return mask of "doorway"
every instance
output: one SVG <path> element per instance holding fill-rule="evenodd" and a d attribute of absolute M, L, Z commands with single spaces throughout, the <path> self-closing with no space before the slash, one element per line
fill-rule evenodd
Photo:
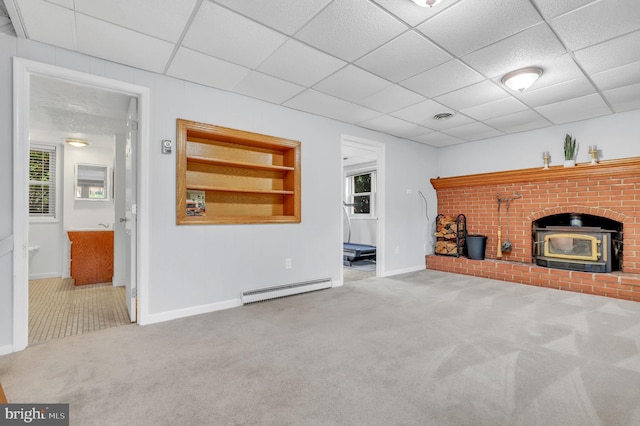
<path fill-rule="evenodd" d="M 145 180 L 140 178 L 147 175 L 147 165 L 143 155 L 136 157 L 136 153 L 146 153 L 146 145 L 148 114 L 148 89 L 126 83 L 22 59 L 16 57 L 14 65 L 14 237 L 16 249 L 14 253 L 14 351 L 25 349 L 29 341 L 29 281 L 30 275 L 29 252 L 34 253 L 36 244 L 30 244 L 31 219 L 29 170 L 27 170 L 33 140 L 49 141 L 59 153 L 60 164 L 59 184 L 53 215 L 42 222 L 51 224 L 53 230 L 49 234 L 56 236 L 60 254 L 59 265 L 60 278 L 65 279 L 70 275 L 67 230 L 76 228 L 88 232 L 113 232 L 114 252 L 113 285 L 123 285 L 129 321 L 142 323 L 146 306 L 141 299 L 146 288 L 140 285 L 147 273 L 145 258 L 146 241 L 139 231 L 148 218 L 137 214 L 138 206 L 146 201 L 134 198 L 140 192 Z M 102 154 L 102 159 L 88 162 L 94 164 L 99 161 L 108 170 L 107 179 L 110 183 L 97 192 L 103 200 L 80 200 L 73 194 L 77 185 L 77 164 L 86 162 L 78 160 L 78 151 L 67 159 L 65 139 L 87 139 Z M 67 95 L 78 98 L 64 108 L 64 99 Z M 56 88 L 64 90 L 64 95 L 55 93 Z M 62 195 L 70 191 L 71 199 Z M 113 109 L 109 104 L 120 105 Z"/>
<path fill-rule="evenodd" d="M 342 192 L 342 250 L 343 256 L 342 283 L 351 282 L 384 275 L 384 202 L 385 176 L 384 145 L 373 141 L 343 135 L 341 144 L 342 162 L 341 172 Z"/>

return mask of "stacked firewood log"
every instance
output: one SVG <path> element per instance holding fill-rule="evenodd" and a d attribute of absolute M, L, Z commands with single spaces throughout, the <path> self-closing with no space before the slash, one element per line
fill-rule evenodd
<path fill-rule="evenodd" d="M 442 255 L 457 255 L 459 247 L 457 239 L 458 233 L 458 225 L 455 218 L 450 216 L 439 215 L 436 221 L 436 234 L 435 253 Z"/>

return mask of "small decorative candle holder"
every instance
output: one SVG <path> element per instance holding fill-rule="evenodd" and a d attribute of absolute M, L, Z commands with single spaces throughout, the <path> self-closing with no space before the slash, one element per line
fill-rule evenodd
<path fill-rule="evenodd" d="M 589 153 L 591 156 L 591 162 L 590 164 L 594 165 L 598 163 L 597 156 L 598 151 L 596 145 L 590 145 L 589 148 Z"/>
<path fill-rule="evenodd" d="M 543 153 L 543 157 L 544 165 L 543 169 L 549 169 L 550 155 L 550 153 L 546 151 L 544 152 Z"/>

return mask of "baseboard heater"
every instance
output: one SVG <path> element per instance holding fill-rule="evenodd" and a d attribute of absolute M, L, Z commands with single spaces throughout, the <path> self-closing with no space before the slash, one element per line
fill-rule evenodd
<path fill-rule="evenodd" d="M 320 279 L 296 283 L 277 286 L 259 289 L 244 291 L 241 294 L 241 299 L 243 304 L 247 304 L 271 299 L 278 298 L 314 291 L 330 288 L 332 287 L 332 282 L 330 278 L 323 278 L 325 279 Z"/>

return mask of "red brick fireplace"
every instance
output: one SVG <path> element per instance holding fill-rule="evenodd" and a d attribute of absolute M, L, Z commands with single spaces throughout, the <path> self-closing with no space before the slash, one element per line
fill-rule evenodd
<path fill-rule="evenodd" d="M 474 260 L 463 257 L 426 255 L 426 268 L 430 269 L 605 296 L 640 301 L 640 157 L 600 162 L 594 166 L 587 163 L 570 168 L 555 166 L 545 170 L 538 168 L 434 179 L 430 180 L 437 192 L 439 213 L 452 216 L 462 213 L 466 216 L 468 232 L 488 236 L 485 260 Z M 533 264 L 532 224 L 542 217 L 571 213 L 607 218 L 622 224 L 622 253 L 618 269 L 610 273 L 583 272 L 543 267 Z M 512 251 L 499 258 L 497 249 L 498 217 L 497 197 L 515 197 L 516 192 L 523 196 L 511 202 L 508 220 L 504 203 L 501 211 L 502 241 L 508 236 L 513 246 Z"/>

